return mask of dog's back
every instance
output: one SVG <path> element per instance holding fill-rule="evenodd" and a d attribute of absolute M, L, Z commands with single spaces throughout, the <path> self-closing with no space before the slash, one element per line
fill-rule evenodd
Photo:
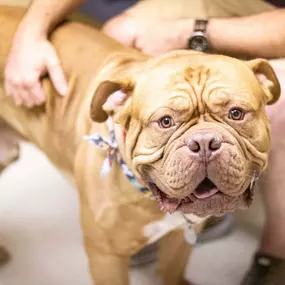
<path fill-rule="evenodd" d="M 0 6 L 0 118 L 9 124 L 14 129 L 24 137 L 34 143 L 41 149 L 58 165 L 57 161 L 60 157 L 60 165 L 64 156 L 66 159 L 66 165 L 71 165 L 78 145 L 82 137 L 91 125 L 88 112 L 85 107 L 89 95 L 88 94 L 89 87 L 105 59 L 113 52 L 127 50 L 133 51 L 124 46 L 105 36 L 93 27 L 74 22 L 64 22 L 51 36 L 51 41 L 55 47 L 69 82 L 69 90 L 67 96 L 63 97 L 58 95 L 48 78 L 43 80 L 43 84 L 46 98 L 46 102 L 44 106 L 31 109 L 16 106 L 11 98 L 7 97 L 4 90 L 4 71 L 5 65 L 17 27 L 25 12 L 24 8 Z"/>

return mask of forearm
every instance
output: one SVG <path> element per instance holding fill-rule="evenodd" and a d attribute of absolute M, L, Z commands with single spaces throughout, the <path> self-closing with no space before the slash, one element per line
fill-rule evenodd
<path fill-rule="evenodd" d="M 30 7 L 19 26 L 17 34 L 28 33 L 32 35 L 37 37 L 46 36 L 70 13 L 76 9 L 80 4 L 85 2 L 85 0 L 35 0 Z"/>
<path fill-rule="evenodd" d="M 280 9 L 270 12 L 246 17 L 222 19 L 215 18 L 210 20 L 207 31 L 209 40 L 212 46 L 213 50 L 224 54 L 244 56 L 255 57 L 273 58 L 274 57 L 285 57 L 285 9 Z"/>

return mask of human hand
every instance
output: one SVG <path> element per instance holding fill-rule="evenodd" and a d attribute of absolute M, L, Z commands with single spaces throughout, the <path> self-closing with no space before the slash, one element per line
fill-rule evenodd
<path fill-rule="evenodd" d="M 194 21 L 193 19 L 155 20 L 150 21 L 138 19 L 126 13 L 118 16 L 110 20 L 104 25 L 103 30 L 106 34 L 124 44 L 132 46 L 147 54 L 155 56 L 174 50 L 187 48 L 187 41 L 193 29 Z"/>
<path fill-rule="evenodd" d="M 42 104 L 45 100 L 43 89 L 40 78 L 47 73 L 48 73 L 55 88 L 59 94 L 64 95 L 67 89 L 67 85 L 64 73 L 62 69 L 54 47 L 46 38 L 35 38 L 24 36 L 19 37 L 15 37 L 7 62 L 5 69 L 5 88 L 7 96 L 12 96 L 17 105 L 24 105 L 28 107 L 31 107 Z"/>

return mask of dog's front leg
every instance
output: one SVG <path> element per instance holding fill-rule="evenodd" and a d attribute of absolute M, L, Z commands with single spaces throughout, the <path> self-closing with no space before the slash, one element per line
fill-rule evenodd
<path fill-rule="evenodd" d="M 159 245 L 158 270 L 158 272 L 163 281 L 163 285 L 185 285 L 190 284 L 184 277 L 184 272 L 189 258 L 192 250 L 192 246 L 185 241 L 184 230 L 176 230 L 171 232 L 160 240 Z M 195 226 L 196 234 L 202 231 L 204 223 Z"/>
<path fill-rule="evenodd" d="M 184 238 L 184 234 L 183 230 L 175 230 L 164 237 L 160 240 L 159 245 L 158 268 L 158 273 L 163 282 L 164 285 L 183 285 L 190 284 L 184 278 L 184 270 L 187 264 L 188 259 L 191 249 L 191 245 L 187 244 Z"/>
<path fill-rule="evenodd" d="M 82 215 L 81 215 L 85 249 L 88 257 L 89 263 L 90 271 L 94 284 L 99 285 L 129 285 L 129 276 L 128 272 L 129 268 L 129 258 L 127 257 L 118 255 L 112 252 L 106 244 L 108 239 L 108 234 L 104 234 L 104 230 L 97 228 L 93 221 L 93 217 L 91 211 L 84 209 L 81 209 Z"/>
<path fill-rule="evenodd" d="M 95 285 L 129 285 L 129 276 L 128 272 L 129 260 L 118 256 L 107 254 L 103 252 L 98 250 L 94 250 L 92 241 L 85 241 L 85 248 L 89 259 L 89 263 L 91 275 Z"/>
<path fill-rule="evenodd" d="M 129 285 L 129 280 L 128 271 L 129 259 L 127 254 L 119 254 L 125 251 L 119 251 L 115 241 L 121 245 L 125 244 L 122 238 L 118 237 L 118 232 L 120 228 L 117 226 L 116 215 L 112 206 L 103 211 L 101 206 L 110 203 L 113 205 L 108 198 L 103 198 L 107 190 L 103 191 L 104 187 L 104 183 L 100 179 L 100 162 L 98 162 L 98 150 L 93 145 L 89 144 L 84 141 L 81 145 L 76 156 L 74 171 L 75 182 L 79 193 L 80 203 L 80 207 L 81 227 L 83 232 L 84 246 L 88 258 L 90 271 L 94 284 L 99 285 Z M 109 215 L 113 215 L 111 219 Z M 114 224 L 109 220 L 114 221 Z"/>

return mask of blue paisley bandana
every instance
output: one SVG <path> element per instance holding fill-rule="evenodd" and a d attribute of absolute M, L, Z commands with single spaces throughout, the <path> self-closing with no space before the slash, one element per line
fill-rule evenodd
<path fill-rule="evenodd" d="M 151 191 L 147 188 L 141 185 L 137 180 L 134 174 L 128 167 L 121 157 L 119 151 L 117 142 L 115 136 L 114 128 L 113 123 L 110 116 L 107 121 L 110 137 L 105 139 L 101 134 L 97 133 L 92 134 L 83 138 L 95 144 L 99 148 L 106 150 L 106 156 L 107 156 L 102 165 L 100 173 L 100 176 L 103 177 L 111 170 L 113 162 L 116 160 L 120 165 L 123 172 L 134 187 L 139 191 L 147 195 L 147 196 L 151 196 Z"/>

